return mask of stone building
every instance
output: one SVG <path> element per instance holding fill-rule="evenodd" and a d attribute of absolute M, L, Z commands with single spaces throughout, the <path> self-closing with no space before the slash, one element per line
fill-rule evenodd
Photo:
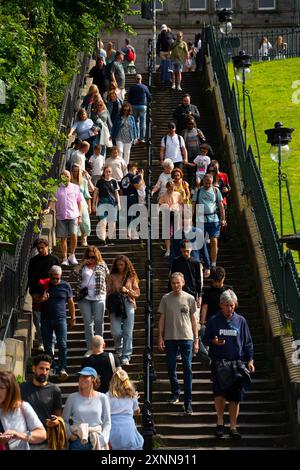
<path fill-rule="evenodd" d="M 299 25 L 300 0 L 178 0 L 166 0 L 163 2 L 156 0 L 156 24 L 157 34 L 159 33 L 161 24 L 166 24 L 171 27 L 173 31 L 182 30 L 186 41 L 193 40 L 196 33 L 200 32 L 203 25 L 211 24 L 218 25 L 216 10 L 225 8 L 233 10 L 233 34 L 242 31 L 255 31 L 260 32 L 280 28 L 291 28 Z M 137 35 L 129 37 L 131 44 L 136 48 L 137 56 L 137 67 L 138 71 L 144 71 L 147 63 L 146 55 L 148 39 L 153 35 L 153 25 L 151 20 L 142 19 L 140 13 L 127 18 L 128 24 L 132 25 Z M 128 36 L 124 33 L 119 31 L 115 31 L 111 34 L 102 36 L 105 43 L 109 40 L 112 40 L 117 50 L 124 45 L 124 39 Z M 140 10 L 139 5 L 132 6 L 136 11 Z"/>

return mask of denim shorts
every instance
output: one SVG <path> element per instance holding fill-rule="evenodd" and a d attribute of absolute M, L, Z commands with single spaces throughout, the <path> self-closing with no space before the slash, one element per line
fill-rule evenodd
<path fill-rule="evenodd" d="M 204 225 L 204 232 L 208 234 L 210 239 L 211 238 L 213 237 L 215 238 L 219 238 L 220 234 L 220 223 L 219 221 L 217 222 L 205 222 Z"/>
<path fill-rule="evenodd" d="M 183 63 L 180 61 L 172 61 L 172 65 L 174 73 L 175 72 L 182 72 L 183 68 Z"/>
<path fill-rule="evenodd" d="M 77 219 L 61 220 L 57 220 L 56 223 L 56 236 L 59 238 L 66 238 L 71 235 L 77 234 L 78 230 L 78 219 L 76 218 Z"/>

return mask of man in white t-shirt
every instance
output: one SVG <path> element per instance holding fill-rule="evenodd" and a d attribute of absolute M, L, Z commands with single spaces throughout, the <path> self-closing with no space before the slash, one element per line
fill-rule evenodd
<path fill-rule="evenodd" d="M 182 163 L 187 164 L 187 152 L 184 141 L 183 137 L 176 134 L 176 126 L 174 122 L 169 122 L 168 127 L 168 134 L 162 138 L 161 142 L 160 159 L 162 164 L 165 158 L 169 158 L 174 162 L 174 167 L 178 167 L 182 168 Z"/>

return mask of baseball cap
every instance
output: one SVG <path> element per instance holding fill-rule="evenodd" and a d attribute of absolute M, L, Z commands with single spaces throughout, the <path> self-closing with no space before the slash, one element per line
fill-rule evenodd
<path fill-rule="evenodd" d="M 162 24 L 161 27 L 161 31 L 166 30 L 167 30 L 167 25 L 166 24 Z"/>
<path fill-rule="evenodd" d="M 78 373 L 79 375 L 90 376 L 94 376 L 92 377 L 97 378 L 97 373 L 95 369 L 91 367 L 85 367 L 79 372 Z"/>

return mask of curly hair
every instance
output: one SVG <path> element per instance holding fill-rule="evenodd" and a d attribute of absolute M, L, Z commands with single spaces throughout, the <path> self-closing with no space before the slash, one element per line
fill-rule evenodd
<path fill-rule="evenodd" d="M 126 275 L 128 274 L 130 279 L 131 278 L 134 277 L 138 282 L 138 277 L 136 272 L 134 268 L 132 263 L 127 256 L 123 255 L 118 255 L 114 260 L 113 262 L 110 270 L 110 274 L 117 274 L 119 273 L 117 267 L 117 265 L 118 261 L 122 261 L 124 262 L 126 266 L 125 269 Z"/>

